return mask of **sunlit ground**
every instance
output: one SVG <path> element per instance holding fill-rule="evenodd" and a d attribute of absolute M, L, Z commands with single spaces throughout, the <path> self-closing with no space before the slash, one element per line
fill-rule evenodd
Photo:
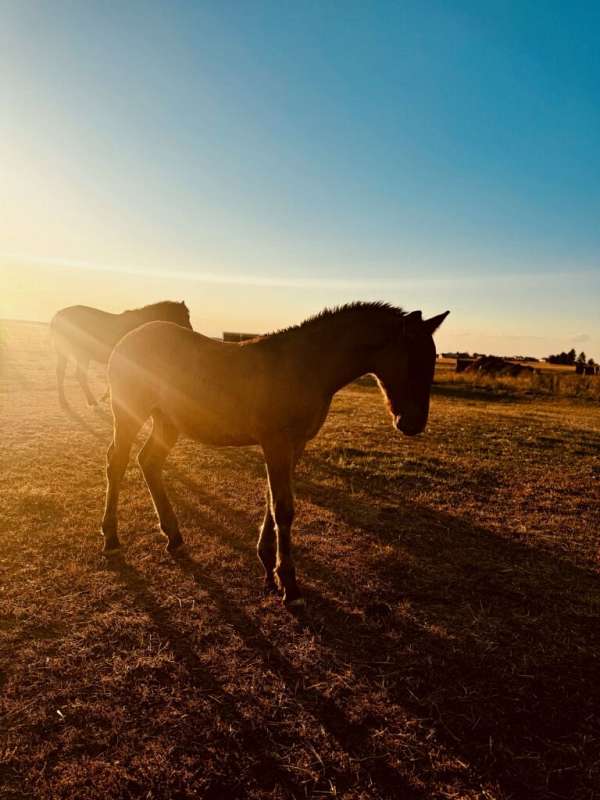
<path fill-rule="evenodd" d="M 2 549 L 0 553 L 0 777 L 2 798 L 328 797 L 591 798 L 600 783 L 599 736 L 600 579 L 598 575 L 600 408 L 592 403 L 471 396 L 444 386 L 434 397 L 428 434 L 409 440 L 394 432 L 376 388 L 352 386 L 337 397 L 323 432 L 310 446 L 298 473 L 295 542 L 299 572 L 310 606 L 305 620 L 292 618 L 275 598 L 261 596 L 261 569 L 253 551 L 263 506 L 264 468 L 257 449 L 215 450 L 180 441 L 168 462 L 167 476 L 190 556 L 177 562 L 164 554 L 149 496 L 133 458 L 125 480 L 120 515 L 124 557 L 107 563 L 101 556 L 98 530 L 104 498 L 104 454 L 112 432 L 108 407 L 90 411 L 71 373 L 66 382 L 69 412 L 59 407 L 46 325 L 3 323 L 0 350 L 0 413 L 2 421 Z M 105 390 L 104 369 L 91 369 L 91 387 L 97 396 Z"/>

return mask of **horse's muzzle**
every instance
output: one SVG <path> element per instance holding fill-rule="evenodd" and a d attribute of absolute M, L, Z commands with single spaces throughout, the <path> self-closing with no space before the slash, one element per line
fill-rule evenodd
<path fill-rule="evenodd" d="M 421 433 L 425 430 L 427 419 L 419 420 L 412 420 L 404 416 L 398 416 L 400 415 L 394 417 L 394 425 L 396 429 L 408 436 L 413 436 Z"/>

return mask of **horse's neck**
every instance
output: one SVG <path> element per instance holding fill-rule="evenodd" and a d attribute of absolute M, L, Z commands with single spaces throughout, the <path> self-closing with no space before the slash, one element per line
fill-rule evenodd
<path fill-rule="evenodd" d="M 325 322 L 307 337 L 309 344 L 307 349 L 314 361 L 314 365 L 319 373 L 325 390 L 332 395 L 352 381 L 373 370 L 373 354 L 382 343 L 384 336 L 383 329 L 376 325 L 368 325 L 366 320 L 350 318 L 338 321 L 334 319 Z"/>

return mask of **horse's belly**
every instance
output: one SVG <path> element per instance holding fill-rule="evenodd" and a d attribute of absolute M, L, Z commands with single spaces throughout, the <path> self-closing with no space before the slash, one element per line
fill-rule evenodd
<path fill-rule="evenodd" d="M 237 425 L 228 425 L 222 420 L 211 418 L 201 414 L 190 416 L 182 413 L 169 414 L 173 423 L 183 435 L 204 444 L 216 446 L 241 446 L 257 444 L 256 437 L 246 430 Z"/>
<path fill-rule="evenodd" d="M 235 447 L 259 444 L 254 437 L 233 432 L 216 431 L 209 429 L 194 428 L 189 430 L 183 431 L 185 435 L 203 444 L 221 447 Z"/>

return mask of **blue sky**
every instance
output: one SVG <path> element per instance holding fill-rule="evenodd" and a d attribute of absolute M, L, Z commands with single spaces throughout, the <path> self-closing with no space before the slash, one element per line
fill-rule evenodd
<path fill-rule="evenodd" d="M 296 321 L 326 305 L 357 298 L 383 299 L 432 314 L 450 308 L 452 313 L 438 337 L 442 348 L 541 354 L 574 346 L 600 359 L 600 9 L 598 3 L 335 2 L 211 2 L 200 3 L 0 2 L 1 156 L 7 176 L 1 194 L 0 237 L 3 278 L 10 286 L 3 315 L 49 318 L 54 309 L 77 301 L 119 309 L 165 297 L 187 298 L 196 328 L 212 334 L 225 328 L 267 330 Z"/>

